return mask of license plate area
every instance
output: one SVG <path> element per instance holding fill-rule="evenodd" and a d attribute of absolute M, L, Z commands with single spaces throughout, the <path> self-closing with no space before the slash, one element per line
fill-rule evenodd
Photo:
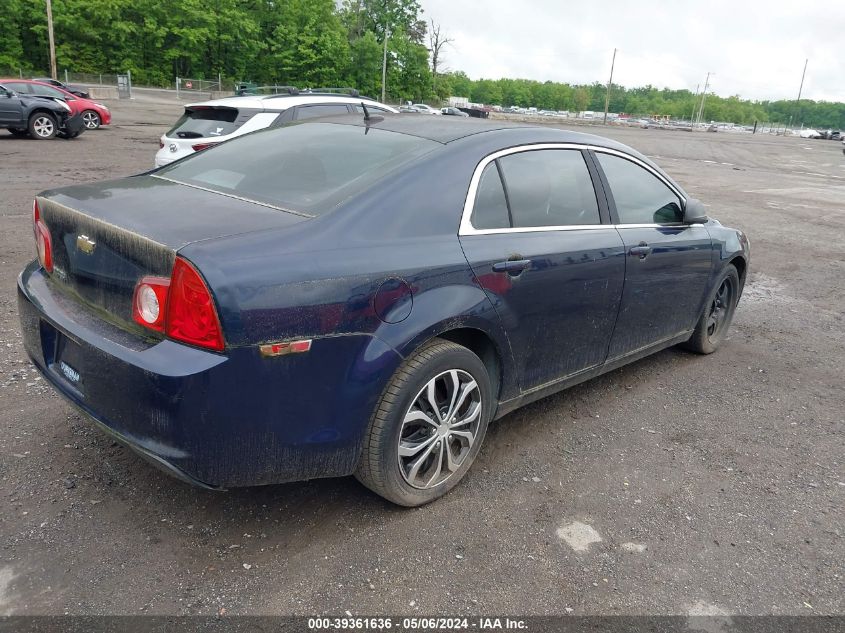
<path fill-rule="evenodd" d="M 81 345 L 71 337 L 43 320 L 41 326 L 42 346 L 45 356 L 45 364 L 50 372 L 67 387 L 74 391 L 79 398 L 83 398 L 84 390 L 84 360 Z"/>

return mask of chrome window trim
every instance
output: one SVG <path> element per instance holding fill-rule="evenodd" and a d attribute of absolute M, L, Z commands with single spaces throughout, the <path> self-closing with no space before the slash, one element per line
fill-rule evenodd
<path fill-rule="evenodd" d="M 459 236 L 558 231 L 590 230 L 612 228 L 662 228 L 683 227 L 691 225 L 681 224 L 599 224 L 529 227 L 513 227 L 489 229 L 476 229 L 470 222 L 482 173 L 488 165 L 499 158 L 522 152 L 551 149 L 584 150 L 615 155 L 628 160 L 647 170 L 668 187 L 684 204 L 687 200 L 676 187 L 651 166 L 630 154 L 614 149 L 591 145 L 571 143 L 536 143 L 511 147 L 497 151 L 483 158 L 476 167 L 473 173 L 463 209 L 459 230 Z"/>

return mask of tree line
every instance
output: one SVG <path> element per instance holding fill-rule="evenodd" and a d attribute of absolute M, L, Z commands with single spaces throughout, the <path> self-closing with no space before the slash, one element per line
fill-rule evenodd
<path fill-rule="evenodd" d="M 222 77 L 229 84 L 246 80 L 260 85 L 281 84 L 304 87 L 354 86 L 364 94 L 379 97 L 382 90 L 382 64 L 386 54 L 386 93 L 391 101 L 405 100 L 439 102 L 452 95 L 467 97 L 471 102 L 564 111 L 603 111 L 606 86 L 597 82 L 586 85 L 516 79 L 471 79 L 461 71 L 444 71 L 444 57 L 458 67 L 461 61 L 448 50 L 447 28 L 425 20 L 418 0 L 303 0 L 52 0 L 58 68 L 81 73 L 113 73 L 131 71 L 136 85 L 172 86 L 176 76 L 212 80 Z M 826 128 L 845 128 L 845 104 L 805 100 L 753 101 L 734 96 L 722 97 L 710 93 L 705 100 L 703 119 L 748 124 L 758 121 Z M 0 24 L 0 72 L 44 72 L 49 66 L 44 0 L 4 0 L 4 14 Z M 659 89 L 653 86 L 630 88 L 612 85 L 609 111 L 642 116 L 668 116 L 678 119 L 691 119 L 701 98 L 688 90 Z"/>

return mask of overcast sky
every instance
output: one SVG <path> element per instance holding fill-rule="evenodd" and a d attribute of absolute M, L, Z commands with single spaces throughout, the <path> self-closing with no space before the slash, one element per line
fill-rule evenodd
<path fill-rule="evenodd" d="M 472 79 L 509 77 L 577 83 L 607 82 L 614 47 L 618 49 L 613 82 L 628 87 L 650 85 L 695 91 L 697 83 L 703 85 L 707 71 L 714 73 L 709 91 L 725 97 L 736 94 L 749 99 L 796 99 L 805 58 L 809 60 L 802 98 L 845 102 L 845 0 L 709 0 L 693 2 L 688 0 L 420 0 L 426 19 L 434 19 L 455 42 L 445 50 L 445 66 L 450 70 L 464 70 Z"/>

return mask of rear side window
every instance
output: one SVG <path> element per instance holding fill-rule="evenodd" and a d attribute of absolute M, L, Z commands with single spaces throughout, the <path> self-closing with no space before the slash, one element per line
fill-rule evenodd
<path fill-rule="evenodd" d="M 320 105 L 298 106 L 296 114 L 296 120 L 303 120 L 313 118 L 338 115 L 343 114 L 348 114 L 349 110 L 346 104 L 324 104 Z"/>
<path fill-rule="evenodd" d="M 480 179 L 475 202 L 472 213 L 471 222 L 475 229 L 487 229 L 510 228 L 509 212 L 504 191 L 495 161 L 486 166 Z"/>
<path fill-rule="evenodd" d="M 598 152 L 597 156 L 611 189 L 617 212 L 621 224 L 671 224 L 683 222 L 683 215 L 680 198 L 663 182 L 649 171 L 630 161 L 620 157 Z"/>
<path fill-rule="evenodd" d="M 566 150 L 550 149 L 529 151 L 509 155 L 499 159 L 509 200 L 514 227 L 529 227 L 591 225 L 601 223 L 595 194 L 590 175 L 582 154 L 579 150 Z"/>
<path fill-rule="evenodd" d="M 314 122 L 269 129 L 243 136 L 192 156 L 159 170 L 156 174 L 176 181 L 242 197 L 282 208 L 318 215 L 331 210 L 344 200 L 364 190 L 388 172 L 440 147 L 440 143 L 418 137 L 372 128 Z"/>
<path fill-rule="evenodd" d="M 374 105 L 366 104 L 368 112 L 373 113 L 391 113 L 391 111 Z M 359 104 L 353 106 L 356 112 L 361 114 L 365 113 L 363 107 Z"/>
<path fill-rule="evenodd" d="M 188 138 L 197 138 L 221 136 L 232 134 L 244 121 L 237 122 L 239 112 L 236 108 L 222 107 L 210 107 L 206 108 L 188 108 L 171 130 L 167 133 L 167 137 Z"/>

